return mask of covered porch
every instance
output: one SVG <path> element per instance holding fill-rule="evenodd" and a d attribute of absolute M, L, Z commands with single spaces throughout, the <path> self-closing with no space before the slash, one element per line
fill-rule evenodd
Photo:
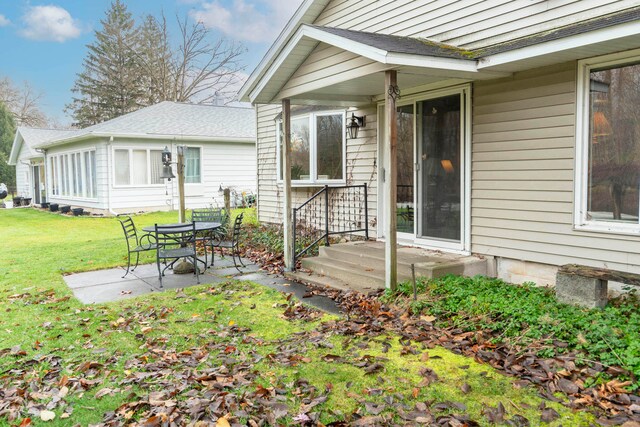
<path fill-rule="evenodd" d="M 458 256 L 470 254 L 470 81 L 503 77 L 509 73 L 477 70 L 477 61 L 458 48 L 410 38 L 303 25 L 275 61 L 261 83 L 248 94 L 251 101 L 257 104 L 280 104 L 282 153 L 281 164 L 286 267 L 292 271 L 294 262 L 292 209 L 297 206 L 292 188 L 292 120 L 297 106 L 325 106 L 345 109 L 348 126 L 360 128 L 346 136 L 346 163 L 356 169 L 366 161 L 356 152 L 366 143 L 373 158 L 370 177 L 346 172 L 343 185 L 359 185 L 369 177 L 369 225 L 382 243 L 375 243 L 381 257 L 375 263 L 384 266 L 382 284 L 393 289 L 399 279 L 406 279 L 406 272 L 398 270 L 398 243 L 445 251 Z M 353 246 L 357 249 L 367 250 L 365 246 Z"/>

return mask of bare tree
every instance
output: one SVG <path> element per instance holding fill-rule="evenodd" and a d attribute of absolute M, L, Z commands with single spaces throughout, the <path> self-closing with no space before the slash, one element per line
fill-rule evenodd
<path fill-rule="evenodd" d="M 43 96 L 42 92 L 37 91 L 29 82 L 24 81 L 22 86 L 16 86 L 9 78 L 5 77 L 0 80 L 0 102 L 4 103 L 12 114 L 17 125 L 36 126 L 46 126 L 48 121 L 44 113 L 40 110 L 39 105 Z"/>
<path fill-rule="evenodd" d="M 172 71 L 174 86 L 174 100 L 179 102 L 210 103 L 222 97 L 230 101 L 235 94 L 235 88 L 240 79 L 238 74 L 245 69 L 241 64 L 241 57 L 247 50 L 240 44 L 222 39 L 215 40 L 210 30 L 200 22 L 192 24 L 188 23 L 187 18 L 179 19 L 180 43 L 173 57 Z"/>

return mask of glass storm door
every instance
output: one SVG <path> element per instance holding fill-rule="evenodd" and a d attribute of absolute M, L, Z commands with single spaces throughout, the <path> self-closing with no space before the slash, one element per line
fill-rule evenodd
<path fill-rule="evenodd" d="M 397 107 L 397 171 L 396 175 L 397 195 L 396 213 L 397 217 L 397 232 L 414 235 L 414 215 L 415 211 L 414 206 L 414 104 Z"/>
<path fill-rule="evenodd" d="M 416 107 L 418 158 L 418 187 L 417 238 L 434 242 L 458 244 L 462 241 L 463 219 L 463 168 L 462 93 L 417 102 Z"/>

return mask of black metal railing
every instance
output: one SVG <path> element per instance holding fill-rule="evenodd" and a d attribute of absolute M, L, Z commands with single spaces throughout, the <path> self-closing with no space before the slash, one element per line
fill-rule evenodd
<path fill-rule="evenodd" d="M 368 240 L 368 217 L 367 184 L 332 187 L 325 186 L 297 208 L 293 208 L 293 231 L 294 265 L 301 256 L 307 253 L 323 241 L 325 246 L 330 246 L 330 236 L 342 234 L 352 234 L 364 232 L 364 238 Z"/>

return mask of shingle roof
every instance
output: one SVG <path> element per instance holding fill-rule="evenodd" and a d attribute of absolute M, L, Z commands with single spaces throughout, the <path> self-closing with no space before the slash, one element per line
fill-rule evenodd
<path fill-rule="evenodd" d="M 472 52 L 474 58 L 480 58 L 495 54 L 506 52 L 547 42 L 556 40 L 598 30 L 625 23 L 640 20 L 640 7 L 634 7 L 607 15 L 594 18 L 589 20 L 573 23 L 557 29 L 510 41 L 474 51 Z"/>
<path fill-rule="evenodd" d="M 72 136 L 78 131 L 72 130 L 46 129 L 38 128 L 33 128 L 20 126 L 16 131 L 16 134 L 9 159 L 10 164 L 15 164 L 20 151 L 22 147 L 21 141 L 23 141 L 28 153 L 28 157 L 37 157 L 41 155 L 36 152 L 34 148 L 50 140 Z"/>
<path fill-rule="evenodd" d="M 328 27 L 316 26 L 309 26 L 319 30 L 360 43 L 389 52 L 457 59 L 470 59 L 467 52 L 457 47 L 436 42 L 424 39 L 382 34 Z"/>
<path fill-rule="evenodd" d="M 256 133 L 255 116 L 253 108 L 204 105 L 190 104 L 165 101 L 93 126 L 76 131 L 73 135 L 65 136 L 51 140 L 40 146 L 47 146 L 62 143 L 71 138 L 78 138 L 95 134 L 101 135 L 108 134 L 121 134 L 145 136 L 171 136 L 196 137 L 222 139 L 226 138 L 233 139 L 255 138 Z"/>

